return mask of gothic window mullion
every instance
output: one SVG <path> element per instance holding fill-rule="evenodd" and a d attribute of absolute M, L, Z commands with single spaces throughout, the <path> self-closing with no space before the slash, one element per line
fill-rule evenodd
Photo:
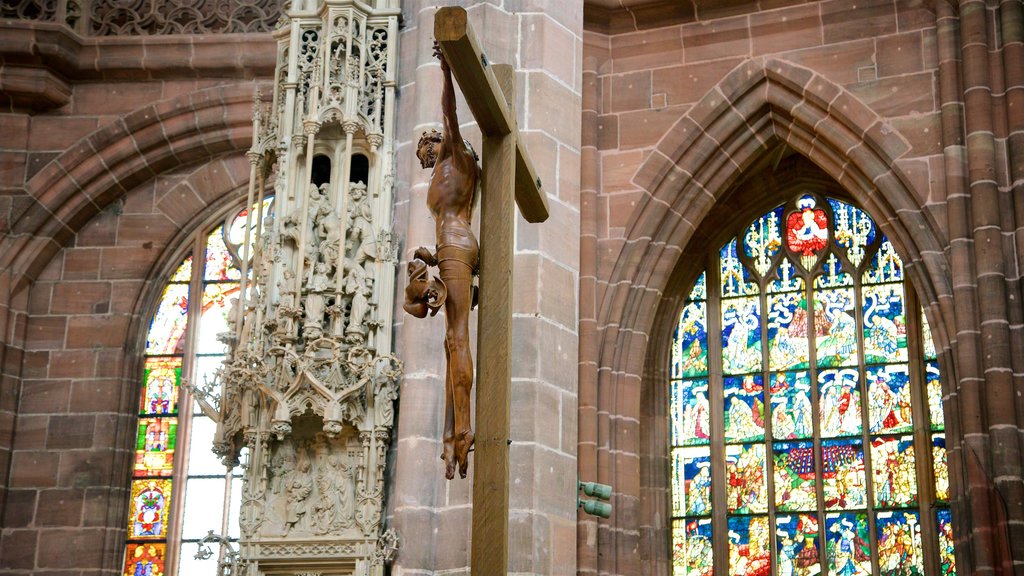
<path fill-rule="evenodd" d="M 724 420 L 723 373 L 721 368 L 723 364 L 723 355 L 721 338 L 712 335 L 720 335 L 722 330 L 721 311 L 721 280 L 719 267 L 708 265 L 707 270 L 707 287 L 708 379 L 708 393 L 711 430 L 711 452 L 712 506 L 713 515 L 712 530 L 712 538 L 715 552 L 728 548 L 727 510 L 727 483 L 724 440 Z M 714 573 L 721 574 L 728 574 L 728 556 L 724 554 L 714 553 Z M 712 252 L 709 261 L 717 263 L 718 253 Z"/>

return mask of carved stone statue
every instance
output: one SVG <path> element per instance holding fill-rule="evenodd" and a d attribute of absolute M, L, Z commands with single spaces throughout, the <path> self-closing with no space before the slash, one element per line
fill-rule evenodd
<path fill-rule="evenodd" d="M 303 328 L 308 338 L 318 338 L 322 332 L 322 324 L 326 298 L 324 294 L 328 289 L 327 268 L 326 264 L 318 262 L 315 266 L 312 279 L 305 303 L 306 320 Z"/>
<path fill-rule="evenodd" d="M 436 253 L 426 248 L 417 249 L 414 257 L 429 265 L 438 267 L 440 278 L 447 290 L 444 306 L 447 327 L 445 339 L 447 366 L 445 388 L 445 420 L 442 458 L 445 462 L 445 476 L 452 479 L 457 466 L 461 477 L 465 478 L 468 467 L 468 455 L 475 439 L 470 424 L 470 396 L 474 376 L 469 337 L 469 316 L 473 301 L 473 280 L 478 271 L 478 243 L 471 230 L 471 215 L 476 200 L 480 171 L 473 150 L 460 134 L 452 77 L 449 65 L 435 42 L 434 53 L 440 60 L 444 80 L 442 93 L 443 135 L 434 131 L 424 133 L 418 144 L 417 155 L 423 168 L 433 167 L 426 201 L 436 221 Z M 406 305 L 419 311 L 426 300 L 422 298 L 410 302 L 407 295 Z"/>

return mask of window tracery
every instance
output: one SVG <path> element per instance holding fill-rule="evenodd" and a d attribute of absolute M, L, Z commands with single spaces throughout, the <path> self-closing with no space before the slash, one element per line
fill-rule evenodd
<path fill-rule="evenodd" d="M 926 321 L 917 304 L 894 246 L 863 210 L 838 199 L 806 193 L 761 215 L 715 252 L 687 297 L 674 335 L 669 388 L 673 571 L 677 576 L 722 573 L 765 575 L 955 573 L 938 364 Z"/>

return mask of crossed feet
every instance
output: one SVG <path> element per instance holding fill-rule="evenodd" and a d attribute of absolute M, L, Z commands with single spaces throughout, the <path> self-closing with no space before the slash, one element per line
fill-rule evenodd
<path fill-rule="evenodd" d="M 445 463 L 445 477 L 450 480 L 454 478 L 455 470 L 457 466 L 461 478 L 466 478 L 468 470 L 468 456 L 474 443 L 475 437 L 472 429 L 470 429 L 460 432 L 451 437 L 445 436 L 443 444 L 443 451 L 441 458 Z"/>

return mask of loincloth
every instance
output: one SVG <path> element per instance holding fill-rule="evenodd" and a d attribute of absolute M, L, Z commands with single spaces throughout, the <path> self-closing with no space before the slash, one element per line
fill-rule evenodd
<path fill-rule="evenodd" d="M 475 238 L 470 231 L 459 228 L 454 228 L 442 231 L 440 241 L 436 247 L 436 255 L 441 279 L 446 280 L 450 277 L 462 276 L 464 272 L 460 269 L 468 268 L 470 276 L 478 274 L 479 264 L 479 248 Z"/>

